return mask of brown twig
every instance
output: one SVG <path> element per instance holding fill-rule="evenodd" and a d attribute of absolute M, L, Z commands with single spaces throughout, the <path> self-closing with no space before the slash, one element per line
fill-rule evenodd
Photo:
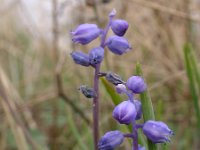
<path fill-rule="evenodd" d="M 57 92 L 57 96 L 62 98 L 64 102 L 71 106 L 71 107 L 74 111 L 75 112 L 79 114 L 86 123 L 90 125 L 91 124 L 90 121 L 83 111 L 76 105 L 75 105 L 73 101 L 69 99 L 67 95 L 65 93 L 63 89 L 63 87 L 61 75 L 62 65 L 63 67 L 64 61 L 65 59 L 60 58 L 60 60 L 58 60 L 59 56 L 58 47 L 58 42 L 59 38 L 58 31 L 58 13 L 57 7 L 58 9 L 58 4 L 57 0 L 52 0 L 53 9 L 52 14 L 53 31 L 52 29 L 53 36 L 53 40 L 52 42 L 53 50 L 54 60 L 56 64 L 55 71 L 55 80 Z"/>

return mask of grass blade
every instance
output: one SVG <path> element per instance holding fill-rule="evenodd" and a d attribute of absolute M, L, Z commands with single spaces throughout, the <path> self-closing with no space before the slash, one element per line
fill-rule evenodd
<path fill-rule="evenodd" d="M 196 114 L 197 121 L 197 125 L 200 129 L 200 113 L 198 98 L 198 92 L 196 88 L 196 81 L 194 76 L 196 71 L 197 74 L 197 67 L 196 69 L 193 61 L 193 64 L 191 60 L 195 58 L 193 57 L 192 56 L 192 48 L 190 44 L 185 44 L 184 49 L 185 64 L 187 75 L 188 76 L 190 89 L 193 101 Z"/>
<path fill-rule="evenodd" d="M 155 120 L 155 117 L 152 103 L 151 98 L 148 92 L 148 88 L 146 91 L 141 94 L 140 93 L 140 97 L 142 105 L 143 114 L 144 122 L 148 120 Z M 136 65 L 136 74 L 140 76 L 143 76 L 142 70 L 140 65 L 138 62 Z M 154 144 L 149 140 L 148 141 L 148 149 L 151 150 L 157 150 L 157 146 Z"/>

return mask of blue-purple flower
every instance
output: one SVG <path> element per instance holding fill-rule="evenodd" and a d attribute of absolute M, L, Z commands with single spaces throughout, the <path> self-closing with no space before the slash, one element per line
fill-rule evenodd
<path fill-rule="evenodd" d="M 89 55 L 84 53 L 80 51 L 75 51 L 71 53 L 71 57 L 72 57 L 75 63 L 83 66 L 89 66 L 90 64 L 89 59 Z"/>
<path fill-rule="evenodd" d="M 114 53 L 114 54 L 121 55 L 127 52 L 131 49 L 131 46 L 129 44 L 127 39 L 123 37 L 117 36 L 113 36 L 109 37 L 106 44 L 110 51 Z"/>
<path fill-rule="evenodd" d="M 104 57 L 104 49 L 102 47 L 98 47 L 96 48 L 92 48 L 94 49 L 90 50 L 89 54 L 89 58 L 90 64 L 95 65 L 101 63 Z"/>
<path fill-rule="evenodd" d="M 117 20 L 113 20 L 111 26 L 112 31 L 117 35 L 119 36 L 123 36 L 126 32 L 129 26 L 127 21 L 119 19 L 115 19 Z"/>
<path fill-rule="evenodd" d="M 72 41 L 75 43 L 79 43 L 84 45 L 89 43 L 95 39 L 100 35 L 101 31 L 96 24 L 82 24 L 78 26 L 75 30 L 71 32 L 72 37 Z"/>
<path fill-rule="evenodd" d="M 120 131 L 116 130 L 114 131 L 110 131 L 105 134 L 100 140 L 98 144 L 98 149 L 101 150 L 113 150 L 123 142 L 124 137 L 122 133 Z"/>
<path fill-rule="evenodd" d="M 145 122 L 143 126 L 143 132 L 149 140 L 150 140 L 154 143 L 163 143 L 168 142 L 170 141 L 170 137 L 174 134 L 172 130 L 170 130 L 166 124 L 164 122 L 158 121 L 148 120 L 150 121 Z"/>
<path fill-rule="evenodd" d="M 121 124 L 129 124 L 135 120 L 137 113 L 135 105 L 129 100 L 125 101 L 124 101 L 117 105 L 113 111 L 113 117 Z"/>
<path fill-rule="evenodd" d="M 134 76 L 130 77 L 127 81 L 126 85 L 128 89 L 132 91 L 133 93 L 138 94 L 139 94 L 145 91 L 147 87 L 147 86 L 143 78 L 139 76 Z"/>

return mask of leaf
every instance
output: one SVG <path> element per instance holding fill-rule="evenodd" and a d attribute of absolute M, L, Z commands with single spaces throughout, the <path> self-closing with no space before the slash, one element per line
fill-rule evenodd
<path fill-rule="evenodd" d="M 140 94 L 140 97 L 142 105 L 143 114 L 144 122 L 148 120 L 155 120 L 154 110 L 153 107 L 150 95 L 149 96 L 148 88 L 146 91 Z M 136 74 L 140 76 L 143 76 L 142 70 L 140 65 L 138 62 L 136 65 Z M 150 141 L 149 139 L 148 142 L 148 149 L 151 150 L 157 150 L 157 146 Z"/>

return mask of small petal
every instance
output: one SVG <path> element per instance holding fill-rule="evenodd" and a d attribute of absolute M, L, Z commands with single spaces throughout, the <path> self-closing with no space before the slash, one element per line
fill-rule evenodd
<path fill-rule="evenodd" d="M 115 53 L 113 54 L 121 55 L 129 51 L 131 48 L 126 38 L 118 36 L 113 36 L 109 37 L 107 42 L 106 43 L 107 47 L 109 48 L 111 52 Z"/>
<path fill-rule="evenodd" d="M 101 31 L 97 26 L 96 24 L 82 24 L 78 26 L 75 30 L 71 32 L 72 37 L 72 41 L 75 43 L 79 43 L 84 45 L 89 43 L 95 39 L 100 35 Z"/>
<path fill-rule="evenodd" d="M 126 100 L 128 101 L 124 101 L 117 105 L 113 111 L 113 117 L 121 124 L 129 124 L 133 121 L 135 120 L 137 113 L 135 106 L 130 100 Z"/>
<path fill-rule="evenodd" d="M 145 83 L 143 78 L 139 76 L 133 76 L 131 77 L 130 77 L 127 81 L 126 85 L 128 89 L 132 91 L 133 93 L 138 94 L 139 94 L 145 91 L 147 87 L 146 83 Z"/>
<path fill-rule="evenodd" d="M 119 84 L 116 86 L 116 90 L 118 94 L 122 94 L 122 93 L 126 92 L 126 86 L 123 84 Z"/>
<path fill-rule="evenodd" d="M 98 47 L 96 48 L 92 48 L 94 49 L 90 50 L 89 55 L 89 59 L 91 64 L 93 65 L 101 63 L 104 57 L 104 49 L 102 47 Z"/>
<path fill-rule="evenodd" d="M 129 26 L 127 21 L 119 19 L 115 19 L 117 20 L 112 21 L 111 28 L 114 33 L 119 36 L 123 36 L 126 32 Z"/>
<path fill-rule="evenodd" d="M 170 136 L 172 136 L 174 134 L 172 130 L 170 130 L 166 124 L 164 122 L 158 121 L 148 120 L 150 121 L 145 122 L 144 126 L 143 127 L 143 132 L 147 137 L 149 139 L 154 143 L 162 143 L 169 142 L 170 140 Z"/>
<path fill-rule="evenodd" d="M 110 131 L 105 134 L 100 140 L 98 144 L 98 149 L 101 150 L 113 150 L 123 142 L 124 137 L 122 133 L 120 131 L 116 130 L 114 131 Z"/>
<path fill-rule="evenodd" d="M 84 53 L 80 51 L 75 51 L 71 53 L 71 56 L 76 64 L 79 64 L 83 66 L 89 66 L 90 64 L 89 59 L 89 55 Z"/>

